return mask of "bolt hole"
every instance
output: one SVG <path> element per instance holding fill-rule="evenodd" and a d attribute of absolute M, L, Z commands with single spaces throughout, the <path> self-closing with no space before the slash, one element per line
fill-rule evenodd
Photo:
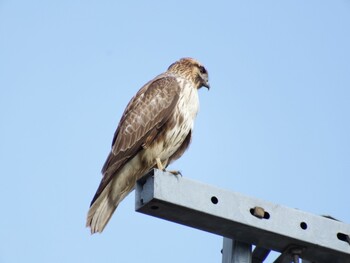
<path fill-rule="evenodd" d="M 350 236 L 343 233 L 337 233 L 337 238 L 342 241 L 346 242 L 350 244 Z"/>
<path fill-rule="evenodd" d="M 218 202 L 218 198 L 214 196 L 212 196 L 211 199 L 211 201 L 213 204 L 217 204 Z"/>
<path fill-rule="evenodd" d="M 302 223 L 301 221 L 300 226 L 303 230 L 306 230 L 308 226 L 307 227 L 307 223 L 303 222 Z"/>
<path fill-rule="evenodd" d="M 154 210 L 158 210 L 159 208 L 159 207 L 154 205 L 150 207 L 152 208 L 150 209 Z"/>
<path fill-rule="evenodd" d="M 262 208 L 260 207 L 254 207 L 256 208 L 251 208 L 250 211 L 251 215 L 252 215 L 260 219 L 268 219 L 270 218 L 270 214 Z"/>

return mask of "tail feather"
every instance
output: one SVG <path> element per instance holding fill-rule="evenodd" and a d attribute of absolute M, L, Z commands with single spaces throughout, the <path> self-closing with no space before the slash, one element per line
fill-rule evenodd
<path fill-rule="evenodd" d="M 91 235 L 97 232 L 101 233 L 104 229 L 111 217 L 121 201 L 133 190 L 135 184 L 134 180 L 127 182 L 119 180 L 112 180 L 107 186 L 100 195 L 94 202 L 91 206 L 88 212 L 86 226 L 91 228 Z"/>
<path fill-rule="evenodd" d="M 87 217 L 86 226 L 91 228 L 91 233 L 102 232 L 105 227 L 119 204 L 133 189 L 137 180 L 148 171 L 147 167 L 142 167 L 140 158 L 136 156 L 121 169 L 107 185 L 95 200 L 94 196 L 94 198 L 88 213 Z"/>
<path fill-rule="evenodd" d="M 117 204 L 113 202 L 112 198 L 111 198 L 109 189 L 110 187 L 110 183 L 104 190 L 102 193 L 99 197 L 91 206 L 88 212 L 86 226 L 91 228 L 91 234 L 93 234 L 97 232 L 102 232 L 117 207 L 119 203 L 119 201 Z"/>

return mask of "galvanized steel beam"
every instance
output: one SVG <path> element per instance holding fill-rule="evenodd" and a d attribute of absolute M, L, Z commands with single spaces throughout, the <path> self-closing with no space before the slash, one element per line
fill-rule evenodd
<path fill-rule="evenodd" d="M 153 169 L 151 173 L 139 180 L 136 187 L 136 211 L 216 234 L 248 244 L 253 244 L 258 247 L 283 253 L 290 253 L 291 249 L 299 252 L 302 259 L 320 263 L 350 263 L 350 225 L 334 220 L 295 209 L 272 203 L 208 185 L 179 176 Z M 282 260 L 278 262 L 286 262 Z"/>

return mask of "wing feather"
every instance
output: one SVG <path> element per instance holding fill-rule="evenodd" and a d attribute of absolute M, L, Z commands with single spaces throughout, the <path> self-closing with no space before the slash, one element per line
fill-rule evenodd
<path fill-rule="evenodd" d="M 139 151 L 146 147 L 158 135 L 159 131 L 169 118 L 174 110 L 179 98 L 180 87 L 177 81 L 174 77 L 164 75 L 160 75 L 152 81 L 143 86 L 139 91 L 132 99 L 127 106 L 119 123 L 112 142 L 112 149 L 102 169 L 103 177 L 91 204 L 91 206 L 108 184 L 117 174 L 124 164 L 134 157 Z"/>

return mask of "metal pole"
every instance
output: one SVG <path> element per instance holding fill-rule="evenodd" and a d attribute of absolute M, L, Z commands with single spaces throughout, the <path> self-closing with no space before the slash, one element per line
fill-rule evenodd
<path fill-rule="evenodd" d="M 172 174 L 158 170 L 153 171 L 139 180 L 136 187 L 136 199 L 135 206 L 137 211 L 143 213 L 229 238 L 233 238 L 240 241 L 224 241 L 223 263 L 249 262 L 262 263 L 271 250 L 282 253 L 274 263 L 289 263 L 293 260 L 300 263 L 301 259 L 311 262 L 324 263 L 335 262 L 350 263 L 350 225 L 334 220 L 295 209 L 286 207 L 208 185 L 182 177 L 176 177 Z M 255 252 L 250 252 L 250 244 L 256 244 Z"/>
<path fill-rule="evenodd" d="M 252 249 L 250 244 L 245 243 L 224 237 L 223 240 L 222 261 L 222 263 L 251 263 L 252 261 Z"/>

